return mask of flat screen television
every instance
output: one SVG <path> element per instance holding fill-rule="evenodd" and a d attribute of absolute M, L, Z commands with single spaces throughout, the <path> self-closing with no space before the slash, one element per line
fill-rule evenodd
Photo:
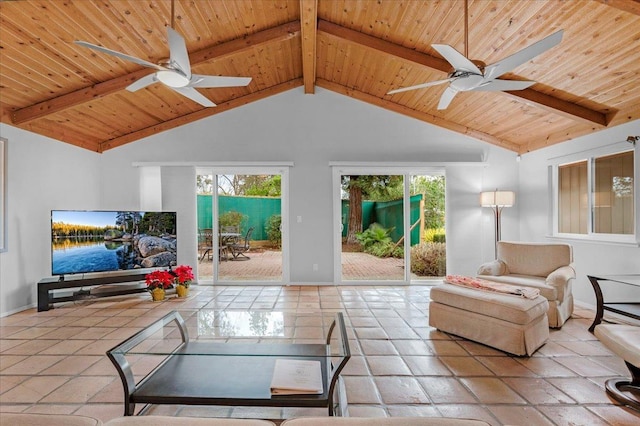
<path fill-rule="evenodd" d="M 51 263 L 52 275 L 66 275 L 113 271 L 124 271 L 149 268 L 169 267 L 176 264 L 177 247 L 176 228 L 176 212 L 122 211 L 109 211 L 51 210 Z"/>

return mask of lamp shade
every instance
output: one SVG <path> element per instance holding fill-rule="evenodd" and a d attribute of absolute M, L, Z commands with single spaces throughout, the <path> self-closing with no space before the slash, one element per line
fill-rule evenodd
<path fill-rule="evenodd" d="M 486 207 L 510 207 L 514 205 L 515 199 L 515 193 L 511 191 L 499 191 L 495 191 L 483 192 L 480 195 L 480 202 L 481 206 Z"/>

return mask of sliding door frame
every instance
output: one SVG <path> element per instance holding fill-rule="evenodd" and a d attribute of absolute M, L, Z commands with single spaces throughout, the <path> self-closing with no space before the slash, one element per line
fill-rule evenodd
<path fill-rule="evenodd" d="M 403 209 L 403 235 L 410 235 L 411 222 L 410 217 L 410 177 L 417 175 L 445 175 L 445 166 L 401 165 L 391 165 L 387 163 L 331 163 L 332 175 L 334 234 L 334 282 L 338 285 L 355 285 L 360 284 L 373 285 L 407 285 L 411 283 L 410 262 L 410 255 L 411 243 L 410 238 L 404 238 L 404 276 L 402 280 L 368 280 L 364 281 L 348 280 L 343 281 L 342 272 L 342 230 L 341 179 L 342 175 L 402 175 L 404 188 Z"/>
<path fill-rule="evenodd" d="M 213 269 L 213 279 L 211 284 L 238 285 L 279 285 L 286 285 L 290 283 L 289 229 L 289 170 L 292 164 L 274 165 L 267 164 L 263 165 L 259 164 L 253 164 L 249 165 L 243 164 L 218 164 L 220 165 L 202 166 L 197 167 L 197 174 L 210 174 L 213 178 L 212 210 L 213 214 L 212 222 L 213 230 L 218 229 L 218 175 L 253 175 L 257 174 L 272 175 L 281 175 L 281 242 L 282 264 L 282 277 L 280 281 L 219 281 L 218 271 L 219 269 L 218 262 L 215 262 L 218 256 L 214 256 L 215 266 Z M 213 244 L 212 253 L 218 253 L 218 238 L 213 238 Z M 203 284 L 207 285 L 210 283 L 206 282 Z"/>

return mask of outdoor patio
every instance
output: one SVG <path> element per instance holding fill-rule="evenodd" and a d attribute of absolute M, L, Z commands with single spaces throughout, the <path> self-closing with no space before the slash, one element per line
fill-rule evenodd
<path fill-rule="evenodd" d="M 249 260 L 220 261 L 218 281 L 279 281 L 282 276 L 282 255 L 280 251 L 261 249 L 257 251 L 251 251 L 247 253 Z M 388 258 L 379 258 L 363 252 L 344 252 L 342 265 L 344 279 L 357 281 L 372 280 L 402 280 L 404 272 L 404 259 Z M 211 259 L 205 259 L 198 263 L 198 277 L 203 278 L 211 278 L 213 274 L 213 263 Z M 413 274 L 411 279 L 435 279 L 432 277 L 419 277 Z"/>

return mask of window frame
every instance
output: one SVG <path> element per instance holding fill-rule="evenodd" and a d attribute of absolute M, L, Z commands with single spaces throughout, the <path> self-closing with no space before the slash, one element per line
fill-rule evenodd
<path fill-rule="evenodd" d="M 549 237 L 553 238 L 605 243 L 609 243 L 640 246 L 640 217 L 638 209 L 640 202 L 640 184 L 640 166 L 639 149 L 637 145 L 631 145 L 627 142 L 621 142 L 601 147 L 551 159 L 549 167 L 549 204 L 550 208 Z M 594 172 L 596 159 L 617 154 L 621 154 L 627 152 L 633 152 L 634 178 L 634 199 L 633 204 L 635 217 L 633 234 L 620 234 L 598 233 L 594 232 Z M 559 233 L 559 170 L 561 166 L 577 163 L 582 161 L 587 161 L 587 234 Z"/>

